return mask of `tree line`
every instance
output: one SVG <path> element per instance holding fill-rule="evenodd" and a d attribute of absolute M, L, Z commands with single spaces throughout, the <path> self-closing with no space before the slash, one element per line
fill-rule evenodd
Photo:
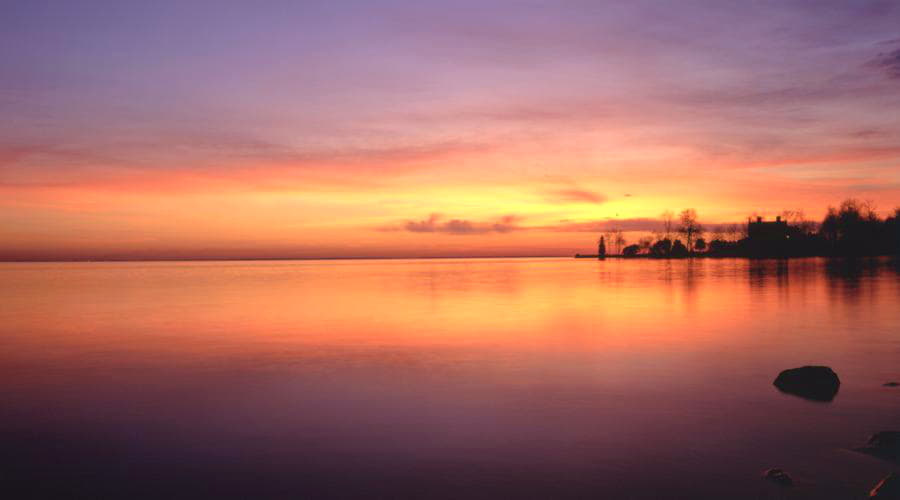
<path fill-rule="evenodd" d="M 900 255 L 900 207 L 884 219 L 878 215 L 872 202 L 845 199 L 838 207 L 829 207 L 823 221 L 817 222 L 806 219 L 802 210 L 784 210 L 776 220 L 760 224 L 755 213 L 743 224 L 720 224 L 706 228 L 700 223 L 695 209 L 685 209 L 676 216 L 669 210 L 661 215 L 661 227 L 651 235 L 640 238 L 636 243 L 629 244 L 621 230 L 613 228 L 603 232 L 604 239 L 617 254 L 627 257 L 682 258 L 693 256 L 750 257 L 851 256 Z"/>

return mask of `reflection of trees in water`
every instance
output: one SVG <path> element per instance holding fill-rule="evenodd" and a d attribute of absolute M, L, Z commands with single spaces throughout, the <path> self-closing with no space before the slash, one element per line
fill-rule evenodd
<path fill-rule="evenodd" d="M 780 289 L 786 289 L 789 284 L 789 263 L 788 259 L 765 259 L 763 260 L 750 260 L 747 268 L 749 283 L 752 289 L 761 289 L 766 288 L 773 283 Z"/>
<path fill-rule="evenodd" d="M 827 259 L 824 266 L 827 286 L 830 298 L 834 301 L 858 302 L 868 295 L 875 293 L 877 288 L 882 285 L 877 278 L 884 274 L 897 275 L 900 271 L 900 261 L 895 258 L 841 258 L 841 259 Z"/>
<path fill-rule="evenodd" d="M 690 295 L 694 294 L 696 290 L 698 281 L 703 275 L 703 268 L 701 266 L 701 261 L 691 259 L 686 261 L 686 266 L 684 278 L 684 287 L 687 294 Z"/>
<path fill-rule="evenodd" d="M 697 306 L 698 296 L 697 292 L 698 286 L 705 277 L 704 260 L 688 259 L 680 262 L 684 264 L 682 279 L 684 298 L 684 304 L 689 311 L 695 311 Z"/>
<path fill-rule="evenodd" d="M 650 261 L 656 263 L 652 270 L 653 274 L 647 277 L 662 284 L 669 301 L 680 303 L 689 309 L 694 309 L 697 304 L 699 286 L 706 277 L 704 265 L 705 260 L 683 259 L 663 259 L 656 261 Z"/>
<path fill-rule="evenodd" d="M 748 260 L 747 271 L 748 282 L 752 290 L 759 291 L 769 290 L 774 284 L 778 289 L 786 292 L 790 285 L 794 287 L 806 285 L 813 282 L 819 282 L 824 279 L 830 297 L 834 300 L 857 302 L 864 296 L 875 292 L 874 287 L 881 286 L 877 278 L 887 273 L 894 275 L 900 274 L 900 259 L 871 257 L 854 259 L 836 258 L 782 259 Z"/>
<path fill-rule="evenodd" d="M 663 263 L 661 275 L 663 281 L 669 284 L 673 281 L 673 268 L 672 270 L 673 260 L 664 260 Z"/>

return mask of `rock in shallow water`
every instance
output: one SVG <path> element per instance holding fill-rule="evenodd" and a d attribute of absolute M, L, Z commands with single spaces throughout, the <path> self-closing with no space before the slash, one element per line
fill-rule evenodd
<path fill-rule="evenodd" d="M 886 499 L 900 499 L 900 475 L 892 473 L 883 479 L 870 491 L 869 496 L 871 498 Z"/>
<path fill-rule="evenodd" d="M 884 459 L 896 461 L 900 461 L 900 432 L 896 431 L 881 431 L 871 436 L 867 443 L 864 447 L 856 449 L 859 451 L 865 453 Z"/>
<path fill-rule="evenodd" d="M 773 383 L 780 391 L 808 399 L 818 401 L 827 402 L 833 400 L 839 389 L 840 381 L 837 375 L 829 366 L 804 366 L 802 367 L 785 370 L 780 373 Z"/>
<path fill-rule="evenodd" d="M 785 472 L 781 469 L 777 468 L 771 468 L 764 471 L 763 476 L 765 479 L 781 486 L 792 486 L 793 482 L 792 478 Z"/>

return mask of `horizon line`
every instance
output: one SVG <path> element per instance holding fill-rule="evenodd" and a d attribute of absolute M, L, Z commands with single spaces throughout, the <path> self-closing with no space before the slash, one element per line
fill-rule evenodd
<path fill-rule="evenodd" d="M 577 254 L 548 254 L 544 255 L 504 255 L 488 256 L 482 255 L 456 256 L 358 256 L 344 257 L 340 256 L 328 257 L 220 257 L 214 258 L 196 257 L 178 257 L 168 258 L 164 257 L 150 258 L 82 258 L 60 259 L 0 259 L 0 264 L 5 263 L 81 263 L 96 262 L 100 263 L 115 262 L 200 262 L 253 261 L 323 261 L 346 260 L 418 260 L 481 259 L 508 259 L 513 258 L 517 259 L 538 258 L 565 258 L 572 257 Z"/>

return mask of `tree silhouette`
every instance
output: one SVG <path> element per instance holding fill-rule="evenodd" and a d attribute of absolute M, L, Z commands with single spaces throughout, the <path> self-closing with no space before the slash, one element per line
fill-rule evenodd
<path fill-rule="evenodd" d="M 625 246 L 627 242 L 626 241 L 621 230 L 615 229 L 615 245 L 617 254 L 621 254 L 623 246 Z"/>
<path fill-rule="evenodd" d="M 686 209 L 681 212 L 679 217 L 680 223 L 679 232 L 685 235 L 687 242 L 687 249 L 689 253 L 693 252 L 693 242 L 695 237 L 703 233 L 703 227 L 698 223 L 697 216 L 695 209 Z"/>
<path fill-rule="evenodd" d="M 610 228 L 605 233 L 607 243 L 613 248 L 614 254 L 621 254 L 623 246 L 625 245 L 626 241 L 624 238 L 622 230 L 617 228 Z"/>
<path fill-rule="evenodd" d="M 659 240 L 666 239 L 671 240 L 672 233 L 673 229 L 673 223 L 674 215 L 672 211 L 666 209 L 661 215 L 663 226 L 663 237 Z"/>
<path fill-rule="evenodd" d="M 749 220 L 744 224 L 715 225 L 711 238 L 703 239 L 704 230 L 694 209 L 683 210 L 679 215 L 677 232 L 685 236 L 682 241 L 664 237 L 672 231 L 672 213 L 668 211 L 662 214 L 662 224 L 659 232 L 654 232 L 655 238 L 641 238 L 637 244 L 623 248 L 626 244 L 621 230 L 615 228 L 605 231 L 606 241 L 619 255 L 636 256 L 645 252 L 649 257 L 660 258 L 688 257 L 696 251 L 711 256 L 748 257 L 752 258 L 771 257 L 833 256 L 852 257 L 891 255 L 900 255 L 900 207 L 883 218 L 878 215 L 872 203 L 849 198 L 836 207 L 829 207 L 825 218 L 818 224 L 805 218 L 802 210 L 784 210 L 776 221 Z"/>
<path fill-rule="evenodd" d="M 660 258 L 669 256 L 672 247 L 672 243 L 670 239 L 665 238 L 657 241 L 651 246 L 650 251 L 651 255 L 655 257 L 660 257 Z"/>
<path fill-rule="evenodd" d="M 831 253 L 837 255 L 851 256 L 874 255 L 882 253 L 896 253 L 896 247 L 892 248 L 889 234 L 891 224 L 890 219 L 883 221 L 878 216 L 872 203 L 849 198 L 842 202 L 839 208 L 829 207 L 827 214 L 820 227 L 820 235 L 826 242 Z"/>

